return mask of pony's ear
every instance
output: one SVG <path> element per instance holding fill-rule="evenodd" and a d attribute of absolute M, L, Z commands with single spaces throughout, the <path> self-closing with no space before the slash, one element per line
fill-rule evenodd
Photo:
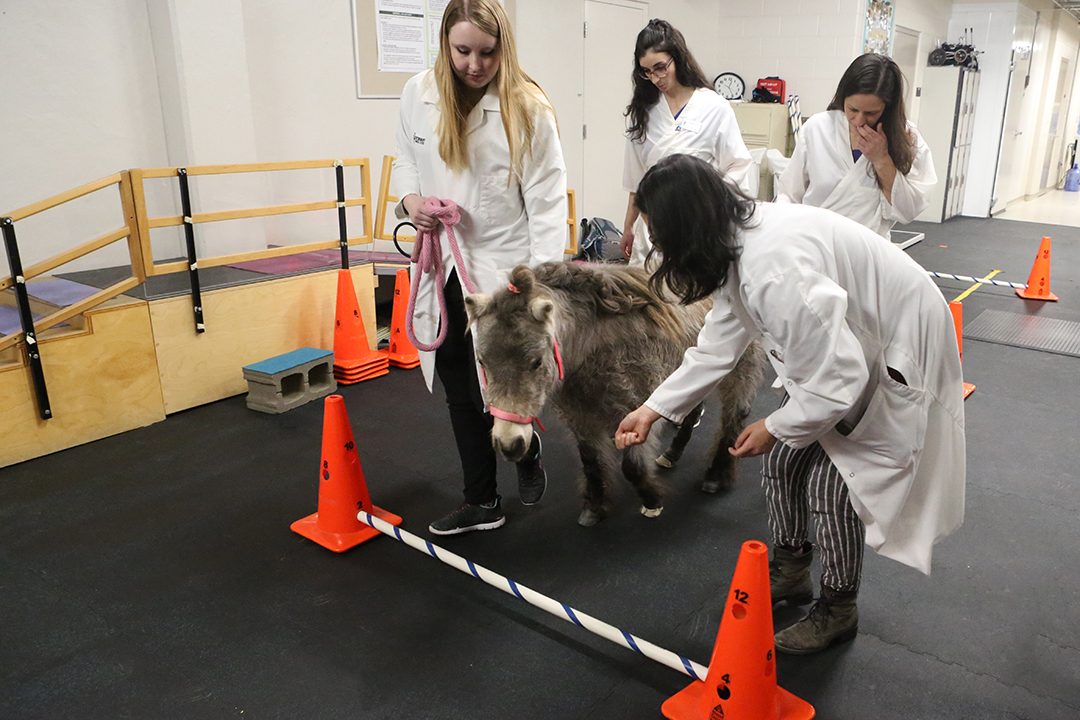
<path fill-rule="evenodd" d="M 510 277 L 510 284 L 520 293 L 526 295 L 530 294 L 535 284 L 535 276 L 532 270 L 525 265 L 518 265 L 512 271 Z"/>
<path fill-rule="evenodd" d="M 474 322 L 484 314 L 490 306 L 491 302 L 491 296 L 477 293 L 467 295 L 464 300 L 467 314 L 470 322 Z"/>
<path fill-rule="evenodd" d="M 529 307 L 532 314 L 537 321 L 546 323 L 550 317 L 554 308 L 554 304 L 550 299 L 539 297 L 532 300 Z"/>

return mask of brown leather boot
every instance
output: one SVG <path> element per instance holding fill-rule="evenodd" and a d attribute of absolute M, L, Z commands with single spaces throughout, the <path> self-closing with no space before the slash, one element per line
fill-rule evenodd
<path fill-rule="evenodd" d="M 796 554 L 779 546 L 774 547 L 773 556 L 769 563 L 770 590 L 773 606 L 785 600 L 792 605 L 805 605 L 813 600 L 813 586 L 810 571 L 813 555 L 812 546 L 805 542 L 800 555 Z"/>
<path fill-rule="evenodd" d="M 774 638 L 776 650 L 789 654 L 804 655 L 822 651 L 834 644 L 852 639 L 856 636 L 858 627 L 858 615 L 856 603 L 857 591 L 841 592 L 822 586 L 822 595 L 813 606 L 806 617 L 776 634 Z"/>

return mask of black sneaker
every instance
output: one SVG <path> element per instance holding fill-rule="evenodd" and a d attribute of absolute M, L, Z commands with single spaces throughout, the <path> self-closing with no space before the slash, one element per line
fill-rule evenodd
<path fill-rule="evenodd" d="M 438 535 L 451 535 L 474 531 L 495 529 L 503 525 L 506 519 L 499 505 L 500 498 L 497 496 L 494 507 L 488 508 L 483 506 L 466 503 L 453 512 L 429 525 L 429 531 Z"/>
<path fill-rule="evenodd" d="M 534 432 L 528 455 L 532 458 L 523 460 L 516 464 L 519 484 L 519 497 L 522 503 L 528 506 L 537 503 L 542 497 L 546 489 L 547 477 L 542 464 L 542 448 L 540 436 Z"/>

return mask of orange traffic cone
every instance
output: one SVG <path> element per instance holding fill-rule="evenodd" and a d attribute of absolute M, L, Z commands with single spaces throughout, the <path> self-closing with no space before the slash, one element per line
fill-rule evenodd
<path fill-rule="evenodd" d="M 420 363 L 418 350 L 410 343 L 405 332 L 406 315 L 408 310 L 408 301 L 410 293 L 410 284 L 408 270 L 404 269 L 398 269 L 396 275 L 389 348 L 380 352 L 388 358 L 390 364 L 400 368 L 409 369 L 417 367 Z"/>
<path fill-rule="evenodd" d="M 759 541 L 747 541 L 742 546 L 705 682 L 696 681 L 661 705 L 664 716 L 672 720 L 807 720 L 815 716 L 815 709 L 808 703 L 777 686 L 767 547 Z"/>
<path fill-rule="evenodd" d="M 962 363 L 963 348 L 962 331 L 963 324 L 962 315 L 962 303 L 958 301 L 953 301 L 948 304 L 953 317 L 960 358 Z M 963 387 L 964 399 L 967 399 L 976 388 L 974 384 L 963 382 Z"/>
<path fill-rule="evenodd" d="M 1051 238 L 1045 235 L 1042 240 L 1028 280 L 1026 289 L 1017 288 L 1016 293 L 1021 297 L 1027 299 L 1050 301 L 1058 301 L 1058 297 L 1050 291 L 1050 272 Z"/>
<path fill-rule="evenodd" d="M 334 370 L 336 380 L 343 384 L 350 384 L 387 374 L 389 365 L 387 358 L 369 348 L 367 336 L 359 309 L 350 271 L 341 268 L 338 273 L 336 317 L 334 339 L 334 353 L 335 357 Z"/>
<path fill-rule="evenodd" d="M 372 505 L 358 456 L 342 395 L 329 395 L 325 401 L 318 506 L 317 513 L 292 523 L 291 530 L 335 552 L 343 552 L 381 533 L 357 519 L 357 511 L 365 510 L 393 525 L 400 525 L 402 518 Z"/>

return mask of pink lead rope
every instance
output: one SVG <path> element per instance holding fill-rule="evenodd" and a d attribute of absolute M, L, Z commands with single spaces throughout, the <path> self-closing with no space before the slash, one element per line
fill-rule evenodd
<path fill-rule="evenodd" d="M 413 316 L 420 277 L 413 279 L 406 317 L 406 334 L 410 342 L 418 349 L 424 351 L 433 351 L 440 347 L 446 336 L 448 322 L 444 291 L 445 277 L 441 259 L 442 251 L 439 239 L 439 228 L 432 231 L 418 230 L 411 259 L 422 274 L 435 274 L 440 313 L 440 331 L 434 342 L 430 344 L 420 342 L 415 336 L 413 328 Z M 453 228 L 460 220 L 460 211 L 453 201 L 427 197 L 423 210 L 439 219 L 445 229 L 459 277 L 466 292 L 471 294 L 477 292 L 465 268 Z"/>

